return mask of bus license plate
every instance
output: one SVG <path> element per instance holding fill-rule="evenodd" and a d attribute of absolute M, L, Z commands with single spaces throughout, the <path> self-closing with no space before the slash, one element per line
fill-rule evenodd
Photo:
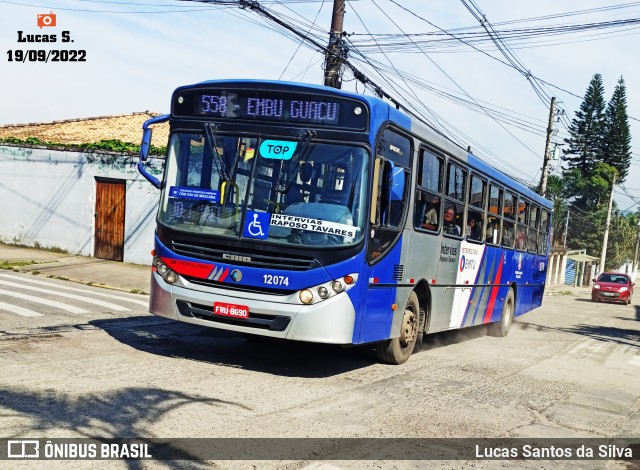
<path fill-rule="evenodd" d="M 247 319 L 249 316 L 249 307 L 241 305 L 224 303 L 220 302 L 215 302 L 213 308 L 213 313 L 217 315 L 229 317 L 234 318 Z"/>

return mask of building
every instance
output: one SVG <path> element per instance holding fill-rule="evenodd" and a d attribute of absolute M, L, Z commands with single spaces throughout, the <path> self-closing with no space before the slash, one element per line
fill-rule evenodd
<path fill-rule="evenodd" d="M 0 242 L 62 250 L 70 253 L 142 264 L 150 264 L 159 191 L 138 174 L 137 167 L 138 160 L 136 146 L 141 140 L 143 121 L 158 114 L 147 112 L 122 115 L 39 123 L 8 125 L 0 126 L 0 196 L 3 202 L 3 209 L 0 213 Z M 153 146 L 165 147 L 168 139 L 168 124 L 154 128 Z M 148 170 L 162 175 L 164 162 L 163 158 L 150 158 Z"/>

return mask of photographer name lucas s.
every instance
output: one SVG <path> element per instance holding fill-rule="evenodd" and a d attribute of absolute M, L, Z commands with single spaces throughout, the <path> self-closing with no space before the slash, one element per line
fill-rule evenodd
<path fill-rule="evenodd" d="M 54 43 L 58 42 L 57 34 L 26 34 L 22 31 L 17 31 L 18 38 L 16 42 L 23 43 Z M 62 31 L 61 36 L 61 41 L 59 42 L 65 43 L 74 42 L 71 38 L 70 31 Z"/>

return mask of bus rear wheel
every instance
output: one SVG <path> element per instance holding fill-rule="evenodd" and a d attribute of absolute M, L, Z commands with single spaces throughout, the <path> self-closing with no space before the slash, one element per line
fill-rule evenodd
<path fill-rule="evenodd" d="M 514 316 L 515 295 L 512 288 L 510 287 L 504 302 L 502 313 L 500 321 L 493 323 L 489 325 L 489 335 L 497 337 L 506 337 L 510 329 Z"/>
<path fill-rule="evenodd" d="M 407 361 L 413 352 L 419 336 L 420 324 L 420 307 L 416 293 L 412 292 L 410 295 L 404 310 L 401 328 L 399 337 L 389 339 L 377 344 L 376 349 L 377 355 L 380 360 L 387 363 L 396 365 L 401 364 Z"/>

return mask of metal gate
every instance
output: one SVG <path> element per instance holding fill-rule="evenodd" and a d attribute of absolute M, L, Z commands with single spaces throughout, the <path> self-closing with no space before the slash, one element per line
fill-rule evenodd
<path fill-rule="evenodd" d="M 576 274 L 577 264 L 578 264 L 575 260 L 569 259 L 567 261 L 564 283 L 565 284 L 570 285 L 574 285 L 575 278 Z"/>

